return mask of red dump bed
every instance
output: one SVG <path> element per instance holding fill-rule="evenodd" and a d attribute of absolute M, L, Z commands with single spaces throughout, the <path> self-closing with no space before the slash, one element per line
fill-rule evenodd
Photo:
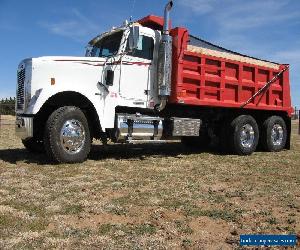
<path fill-rule="evenodd" d="M 177 103 L 206 106 L 219 107 L 230 107 L 239 108 L 261 88 L 270 80 L 288 66 L 254 59 L 232 54 L 232 57 L 227 53 L 217 51 L 214 53 L 201 53 L 202 49 L 206 52 L 206 48 L 197 50 L 197 46 L 189 46 L 191 37 L 186 29 L 182 28 L 176 28 L 171 31 L 173 39 L 173 54 L 172 93 L 170 99 L 170 103 Z M 252 109 L 269 110 L 286 111 L 290 116 L 292 111 L 290 93 L 289 70 L 286 70 L 267 90 L 253 99 L 245 108 Z M 242 62 L 231 58 L 243 59 Z M 215 50 L 209 47 L 208 51 Z M 229 56 L 223 56 L 223 54 L 228 54 Z M 259 65 L 255 64 L 257 61 Z"/>
<path fill-rule="evenodd" d="M 219 47 L 209 43 L 205 44 L 195 44 L 191 44 L 191 37 L 187 29 L 183 28 L 176 28 L 171 30 L 171 34 L 173 38 L 173 58 L 172 81 L 172 92 L 168 102 L 201 106 L 222 107 L 239 108 L 270 80 L 280 72 L 288 66 L 253 58 L 236 53 Z M 250 109 L 285 111 L 290 117 L 293 110 L 291 106 L 289 74 L 289 70 L 287 70 L 265 91 L 256 97 L 248 104 L 243 108 Z M 162 30 L 163 22 L 163 18 L 150 15 L 138 21 L 141 25 L 154 29 Z"/>

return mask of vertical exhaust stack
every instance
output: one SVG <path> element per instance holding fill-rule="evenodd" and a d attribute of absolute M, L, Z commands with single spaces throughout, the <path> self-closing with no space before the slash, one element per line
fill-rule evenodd
<path fill-rule="evenodd" d="M 163 34 L 168 35 L 169 35 L 169 21 L 170 23 L 169 13 L 171 9 L 173 6 L 173 2 L 174 1 L 170 0 L 165 7 L 164 14 L 164 19 Z"/>
<path fill-rule="evenodd" d="M 158 56 L 158 77 L 157 81 L 158 85 L 158 96 L 160 100 L 160 104 L 157 110 L 160 111 L 164 109 L 166 105 L 168 96 L 170 96 L 171 90 L 171 84 L 172 62 L 172 38 L 169 34 L 169 27 L 170 19 L 169 15 L 170 11 L 173 6 L 173 1 L 169 1 L 165 7 L 164 16 L 164 24 L 162 33 L 162 37 L 159 49 Z"/>

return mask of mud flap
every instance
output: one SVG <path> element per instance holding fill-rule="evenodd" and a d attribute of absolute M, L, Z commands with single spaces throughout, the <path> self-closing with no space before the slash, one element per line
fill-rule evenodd
<path fill-rule="evenodd" d="M 285 120 L 286 125 L 287 129 L 287 139 L 286 143 L 285 148 L 286 149 L 290 150 L 291 148 L 291 118 L 289 117 L 288 116 Z"/>

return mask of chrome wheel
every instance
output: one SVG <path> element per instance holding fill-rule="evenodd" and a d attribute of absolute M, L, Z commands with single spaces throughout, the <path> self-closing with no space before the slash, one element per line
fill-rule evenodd
<path fill-rule="evenodd" d="M 84 127 L 80 121 L 73 119 L 71 120 L 67 120 L 63 125 L 60 132 L 60 138 L 61 144 L 63 148 L 67 153 L 71 154 L 75 154 L 81 151 L 84 145 L 86 138 Z"/>
<path fill-rule="evenodd" d="M 246 124 L 242 127 L 240 135 L 240 139 L 241 145 L 245 148 L 251 148 L 253 146 L 255 139 L 255 133 L 253 128 L 250 124 Z"/>
<path fill-rule="evenodd" d="M 271 138 L 273 145 L 278 146 L 282 144 L 283 143 L 284 133 L 282 126 L 278 124 L 274 124 L 274 125 L 271 131 Z"/>

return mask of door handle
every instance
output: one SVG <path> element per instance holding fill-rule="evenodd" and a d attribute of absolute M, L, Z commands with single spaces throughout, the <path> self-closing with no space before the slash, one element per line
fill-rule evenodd
<path fill-rule="evenodd" d="M 144 105 L 144 102 L 140 101 L 137 101 L 132 103 L 135 105 Z"/>

